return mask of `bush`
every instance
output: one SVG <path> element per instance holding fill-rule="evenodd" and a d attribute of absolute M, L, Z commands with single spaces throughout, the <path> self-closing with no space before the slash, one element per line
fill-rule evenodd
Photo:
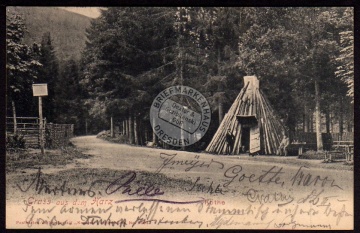
<path fill-rule="evenodd" d="M 129 142 L 129 140 L 127 136 L 123 135 L 117 135 L 113 138 L 109 137 L 111 136 L 104 138 L 104 139 L 108 141 L 122 144 L 128 144 Z"/>
<path fill-rule="evenodd" d="M 6 135 L 6 148 L 9 149 L 25 149 L 25 142 L 26 142 L 23 135 L 16 134 Z"/>
<path fill-rule="evenodd" d="M 116 134 L 115 135 L 113 138 L 111 137 L 110 130 L 104 130 L 97 134 L 97 138 L 101 138 L 108 141 L 118 143 L 125 144 L 129 143 L 129 139 L 126 135 Z"/>
<path fill-rule="evenodd" d="M 97 138 L 111 137 L 110 136 L 110 131 L 108 130 L 105 130 L 101 131 L 101 132 L 97 134 Z"/>
<path fill-rule="evenodd" d="M 307 151 L 301 155 L 298 156 L 299 159 L 309 159 L 320 160 L 325 158 L 325 151 L 321 152 L 319 152 L 312 150 L 308 150 L 310 151 Z"/>

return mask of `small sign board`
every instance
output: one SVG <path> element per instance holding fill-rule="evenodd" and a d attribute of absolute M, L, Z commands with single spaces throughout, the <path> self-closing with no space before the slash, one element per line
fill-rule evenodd
<path fill-rule="evenodd" d="M 48 96 L 48 90 L 46 82 L 45 84 L 34 84 L 32 85 L 33 91 L 33 96 Z"/>

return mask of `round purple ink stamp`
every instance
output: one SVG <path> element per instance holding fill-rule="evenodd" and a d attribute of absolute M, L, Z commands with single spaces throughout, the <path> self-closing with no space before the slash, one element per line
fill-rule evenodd
<path fill-rule="evenodd" d="M 150 109 L 150 119 L 153 131 L 162 141 L 170 145 L 179 147 L 188 146 L 197 142 L 204 136 L 210 126 L 211 116 L 211 111 L 209 103 L 201 93 L 195 89 L 187 86 L 182 86 L 173 86 L 166 89 L 159 93 L 154 100 Z"/>

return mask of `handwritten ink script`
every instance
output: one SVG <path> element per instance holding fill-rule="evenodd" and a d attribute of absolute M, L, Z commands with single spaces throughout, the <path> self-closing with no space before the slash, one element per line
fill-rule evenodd
<path fill-rule="evenodd" d="M 113 175 L 93 175 L 84 182 L 80 179 L 55 179 L 40 168 L 34 173 L 12 183 L 12 190 L 19 198 L 7 202 L 7 227 L 36 229 L 41 228 L 77 228 L 128 229 L 137 228 L 148 229 L 175 228 L 208 229 L 320 229 L 328 230 L 339 229 L 351 229 L 354 223 L 352 173 L 347 171 L 332 171 L 328 169 L 312 169 L 307 166 L 290 166 L 275 164 L 261 164 L 255 161 L 248 161 L 232 158 L 223 159 L 219 157 L 203 155 L 180 156 L 175 153 L 161 153 L 153 158 L 157 164 L 145 172 L 137 170 L 112 171 Z"/>

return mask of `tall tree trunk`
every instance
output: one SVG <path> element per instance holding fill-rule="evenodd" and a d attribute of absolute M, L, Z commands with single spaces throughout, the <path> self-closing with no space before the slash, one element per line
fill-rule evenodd
<path fill-rule="evenodd" d="M 123 136 L 125 134 L 124 125 L 125 127 L 124 120 L 122 120 L 121 125 L 122 125 L 121 132 Z"/>
<path fill-rule="evenodd" d="M 148 141 L 148 129 L 149 128 L 145 127 L 144 132 L 144 136 L 145 142 Z"/>
<path fill-rule="evenodd" d="M 122 129 L 123 125 L 121 120 L 119 126 L 119 130 L 118 134 L 121 135 L 122 133 Z"/>
<path fill-rule="evenodd" d="M 113 117 L 111 117 L 110 122 L 110 137 L 113 138 L 114 136 L 114 128 L 113 121 Z"/>
<path fill-rule="evenodd" d="M 347 132 L 352 132 L 352 121 L 353 120 L 349 119 L 347 121 Z"/>
<path fill-rule="evenodd" d="M 311 112 L 309 119 L 309 124 L 308 122 L 309 126 L 309 132 L 313 133 L 314 132 L 313 125 L 313 112 Z"/>
<path fill-rule="evenodd" d="M 307 108 L 305 103 L 304 107 L 303 120 L 303 132 L 307 132 L 308 131 L 307 116 Z"/>
<path fill-rule="evenodd" d="M 219 107 L 218 105 L 219 109 L 219 125 L 220 125 L 223 119 L 223 103 L 221 99 L 219 101 Z"/>
<path fill-rule="evenodd" d="M 139 140 L 138 129 L 138 125 L 137 118 L 138 117 L 134 116 L 134 121 L 133 119 L 134 123 L 134 140 L 136 145 L 139 145 Z"/>
<path fill-rule="evenodd" d="M 220 71 L 221 67 L 220 69 L 221 65 L 220 67 L 221 59 L 221 50 L 220 45 L 217 50 L 217 75 L 220 75 L 221 73 Z"/>
<path fill-rule="evenodd" d="M 156 143 L 156 135 L 154 130 L 152 128 L 152 141 L 155 146 Z M 155 126 L 155 120 L 153 117 L 153 126 Z"/>
<path fill-rule="evenodd" d="M 16 114 L 16 110 L 15 101 L 13 100 L 11 101 L 12 105 L 13 119 L 14 128 L 13 131 L 14 129 L 14 134 L 18 133 L 17 132 L 17 123 Z"/>
<path fill-rule="evenodd" d="M 128 138 L 129 134 L 129 129 L 128 118 L 126 118 L 125 121 L 125 134 Z"/>
<path fill-rule="evenodd" d="M 128 138 L 129 138 L 129 125 L 128 116 L 126 116 L 125 125 L 125 131 Z"/>
<path fill-rule="evenodd" d="M 152 134 L 152 140 L 154 146 L 156 143 L 156 135 L 154 131 Z"/>
<path fill-rule="evenodd" d="M 143 127 L 143 125 L 142 121 L 139 121 L 138 119 L 138 129 L 139 141 L 139 145 L 144 145 L 145 131 Z"/>
<path fill-rule="evenodd" d="M 343 101 L 342 97 L 340 97 L 340 101 L 339 116 L 339 131 L 341 138 L 344 130 L 343 125 Z"/>
<path fill-rule="evenodd" d="M 325 115 L 326 119 L 326 133 L 328 133 L 329 135 L 330 131 L 330 115 L 329 110 L 327 110 Z"/>
<path fill-rule="evenodd" d="M 306 132 L 306 123 L 305 125 L 306 117 L 305 111 L 305 107 L 304 105 L 303 119 L 303 132 Z"/>
<path fill-rule="evenodd" d="M 129 142 L 130 144 L 134 144 L 134 125 L 132 117 L 133 117 L 131 113 L 129 116 Z"/>
<path fill-rule="evenodd" d="M 217 50 L 217 75 L 220 76 L 221 74 L 221 50 L 220 45 Z M 219 109 L 219 125 L 221 124 L 223 117 L 223 101 L 221 97 L 220 97 L 218 101 L 219 107 L 218 105 Z M 218 91 L 222 91 L 219 87 Z"/>
<path fill-rule="evenodd" d="M 321 151 L 323 150 L 323 146 L 321 130 L 321 119 L 320 100 L 320 94 L 319 85 L 317 80 L 315 80 L 315 119 L 316 136 L 317 140 L 317 151 Z"/>
<path fill-rule="evenodd" d="M 183 68 L 184 66 L 183 61 L 183 57 L 184 55 L 181 47 L 180 46 L 180 40 L 178 45 L 180 49 L 179 53 L 180 65 L 179 70 L 180 68 L 179 72 L 180 70 L 180 75 L 181 85 L 183 85 Z M 181 131 L 181 140 L 185 139 L 184 138 L 184 132 L 182 128 L 180 129 Z M 181 104 L 183 104 L 183 95 L 181 95 Z M 185 146 L 181 146 L 182 150 L 185 150 Z M 165 144 L 164 142 L 163 145 Z"/>

